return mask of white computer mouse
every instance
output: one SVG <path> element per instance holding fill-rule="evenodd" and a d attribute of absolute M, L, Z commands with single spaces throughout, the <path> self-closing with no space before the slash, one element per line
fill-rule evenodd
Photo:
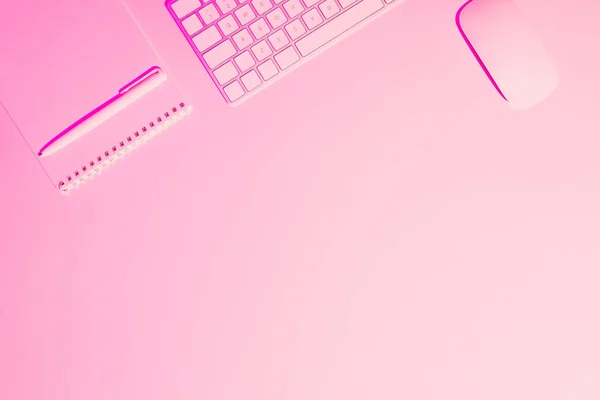
<path fill-rule="evenodd" d="M 550 96 L 557 86 L 559 78 L 555 65 L 541 41 L 531 28 L 524 14 L 516 4 L 509 0 L 470 0 L 459 9 L 456 15 L 457 26 L 464 39 L 485 73 L 498 92 L 513 109 L 527 109 L 538 104 Z"/>

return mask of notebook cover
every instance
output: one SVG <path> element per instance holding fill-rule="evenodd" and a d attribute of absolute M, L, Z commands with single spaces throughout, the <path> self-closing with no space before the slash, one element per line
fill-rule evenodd
<path fill-rule="evenodd" d="M 151 42 L 153 47 L 157 52 L 164 65 L 176 73 L 174 80 L 180 80 L 181 89 L 185 96 L 196 104 L 215 94 L 212 90 L 207 94 L 203 92 L 204 88 L 194 85 L 198 82 L 197 77 L 208 77 L 194 53 L 190 51 L 189 45 L 177 24 L 173 19 L 167 6 L 167 0 L 120 0 L 128 10 L 147 39 Z M 214 98 L 218 103 L 220 96 L 217 91 Z M 185 77 L 185 82 L 181 81 Z"/>
<path fill-rule="evenodd" d="M 0 52 L 4 61 L 0 64 L 0 100 L 49 177 L 57 188 L 66 193 L 97 174 L 189 113 L 192 109 L 184 100 L 177 84 L 169 77 L 169 73 L 123 4 L 118 0 L 56 0 L 48 3 L 35 0 L 23 0 L 5 4 L 0 18 Z M 47 143 L 74 123 L 116 95 L 119 91 L 152 67 L 159 67 L 168 74 L 166 82 L 94 130 L 58 152 L 46 157 L 39 157 L 37 153 Z"/>

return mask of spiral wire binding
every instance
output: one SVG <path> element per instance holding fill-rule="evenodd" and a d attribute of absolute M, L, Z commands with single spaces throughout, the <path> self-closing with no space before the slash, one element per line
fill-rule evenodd
<path fill-rule="evenodd" d="M 165 112 L 163 116 L 156 118 L 156 120 L 150 122 L 132 135 L 107 150 L 101 155 L 97 156 L 95 160 L 91 160 L 87 165 L 83 165 L 79 170 L 74 171 L 73 175 L 67 176 L 65 181 L 60 181 L 58 187 L 61 193 L 65 195 L 69 195 L 71 191 L 78 188 L 102 172 L 133 151 L 138 149 L 159 134 L 163 132 L 190 114 L 193 110 L 193 106 L 188 106 L 182 102 L 177 106 L 172 108 L 169 112 Z"/>

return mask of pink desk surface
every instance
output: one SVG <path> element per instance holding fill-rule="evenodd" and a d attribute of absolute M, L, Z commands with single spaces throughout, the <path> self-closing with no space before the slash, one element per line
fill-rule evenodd
<path fill-rule="evenodd" d="M 600 326 L 598 285 L 600 258 L 600 177 L 598 103 L 600 56 L 592 44 L 600 35 L 598 3 L 586 0 L 565 1 L 519 0 L 543 35 L 561 73 L 561 86 L 552 98 L 528 112 L 514 112 L 503 104 L 469 53 L 453 22 L 461 1 L 413 0 L 399 7 L 235 110 L 227 107 L 166 14 L 154 15 L 160 36 L 152 39 L 196 107 L 195 115 L 71 197 L 64 198 L 54 191 L 4 113 L 0 113 L 0 177 L 3 184 L 0 214 L 0 398 L 14 400 L 308 400 L 318 399 L 595 400 L 600 398 Z"/>

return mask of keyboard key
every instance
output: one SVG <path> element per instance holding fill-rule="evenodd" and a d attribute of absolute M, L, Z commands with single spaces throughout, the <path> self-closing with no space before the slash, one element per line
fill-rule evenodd
<path fill-rule="evenodd" d="M 280 8 L 279 8 L 274 11 L 268 14 L 267 17 L 272 27 L 275 29 L 284 24 L 287 20 L 283 12 Z"/>
<path fill-rule="evenodd" d="M 340 35 L 352 27 L 384 7 L 381 0 L 363 0 L 355 6 L 349 9 L 315 31 L 310 33 L 305 37 L 299 40 L 296 44 L 298 49 L 302 56 L 306 56 Z"/>
<path fill-rule="evenodd" d="M 218 7 L 222 14 L 226 14 L 235 9 L 236 5 L 235 0 L 216 0 L 216 3 Z"/>
<path fill-rule="evenodd" d="M 240 50 L 242 50 L 249 46 L 251 43 L 252 45 L 253 40 L 249 32 L 245 29 L 244 29 L 237 34 L 233 36 L 233 39 Z"/>
<path fill-rule="evenodd" d="M 341 5 L 344 9 L 348 7 L 356 2 L 356 0 L 339 0 Z"/>
<path fill-rule="evenodd" d="M 200 10 L 199 13 L 202 19 L 207 26 L 219 18 L 219 14 L 214 5 L 212 4 L 208 4 L 208 5 Z"/>
<path fill-rule="evenodd" d="M 270 32 L 270 29 L 267 24 L 263 18 L 261 18 L 251 25 L 250 24 L 250 29 L 256 38 L 257 39 L 259 39 L 263 37 Z"/>
<path fill-rule="evenodd" d="M 269 60 L 264 63 L 263 64 L 258 66 L 258 70 L 265 81 L 271 78 L 277 74 L 278 70 L 276 66 L 273 62 L 272 60 Z"/>
<path fill-rule="evenodd" d="M 206 69 L 228 102 L 237 102 L 250 92 L 256 92 L 265 81 L 269 81 L 300 64 L 302 59 L 339 37 L 374 14 L 384 10 L 385 4 L 399 1 L 391 0 L 166 0 L 170 5 L 172 15 L 186 37 L 191 38 L 192 45 L 201 56 Z"/>
<path fill-rule="evenodd" d="M 226 40 L 203 55 L 204 58 L 210 68 L 213 68 L 220 64 L 235 54 L 236 50 L 230 40 Z"/>
<path fill-rule="evenodd" d="M 177 16 L 177 17 L 181 18 L 200 7 L 200 0 L 178 0 L 177 2 L 173 3 L 171 7 Z"/>
<path fill-rule="evenodd" d="M 292 45 L 274 57 L 277 63 L 282 70 L 286 69 L 301 59 Z"/>
<path fill-rule="evenodd" d="M 323 21 L 320 15 L 316 9 L 313 9 L 308 12 L 301 17 L 304 21 L 309 30 L 314 28 L 319 25 Z"/>
<path fill-rule="evenodd" d="M 303 1 L 307 8 L 309 8 L 318 3 L 321 0 L 303 0 Z"/>
<path fill-rule="evenodd" d="M 214 71 L 214 75 L 218 82 L 223 85 L 231 80 L 236 77 L 238 73 L 235 67 L 232 62 L 228 62 Z"/>
<path fill-rule="evenodd" d="M 286 30 L 290 36 L 292 40 L 296 39 L 305 33 L 306 33 L 306 30 L 303 25 L 299 20 L 296 20 L 286 26 Z"/>
<path fill-rule="evenodd" d="M 200 20 L 196 14 L 194 14 L 189 17 L 184 20 L 183 20 L 182 24 L 187 32 L 190 36 L 198 32 L 203 26 L 203 25 Z"/>
<path fill-rule="evenodd" d="M 251 68 L 255 64 L 254 59 L 248 51 L 246 51 L 235 58 L 234 60 L 241 72 L 244 72 Z"/>
<path fill-rule="evenodd" d="M 232 33 L 238 29 L 239 27 L 237 23 L 232 15 L 228 15 L 220 21 L 219 22 L 218 24 L 222 31 L 224 35 L 228 35 Z"/>
<path fill-rule="evenodd" d="M 252 0 L 252 4 L 259 15 L 261 15 L 272 8 L 273 6 L 270 0 Z"/>
<path fill-rule="evenodd" d="M 258 61 L 261 61 L 270 56 L 272 53 L 271 49 L 267 43 L 263 40 L 256 45 L 252 47 L 252 51 Z"/>
<path fill-rule="evenodd" d="M 243 88 L 238 81 L 235 81 L 230 84 L 224 88 L 224 90 L 227 96 L 232 103 L 242 97 L 245 93 L 244 89 Z"/>
<path fill-rule="evenodd" d="M 256 16 L 249 5 L 246 4 L 239 9 L 235 11 L 235 14 L 239 21 L 241 25 L 245 25 L 255 19 Z"/>
<path fill-rule="evenodd" d="M 201 53 L 213 45 L 219 42 L 222 38 L 221 34 L 218 31 L 214 25 L 210 27 L 193 38 L 193 41 Z"/>
<path fill-rule="evenodd" d="M 326 0 L 326 1 L 319 5 L 319 8 L 323 14 L 323 15 L 326 19 L 330 19 L 333 16 L 337 14 L 340 10 L 335 1 L 336 0 Z"/>
<path fill-rule="evenodd" d="M 250 91 L 254 89 L 259 86 L 262 82 L 260 78 L 256 72 L 254 71 L 250 71 L 249 73 L 243 76 L 242 76 L 241 80 L 243 84 L 248 91 Z"/>
<path fill-rule="evenodd" d="M 290 18 L 294 18 L 295 17 L 304 11 L 304 7 L 301 3 L 300 0 L 291 0 L 284 4 L 284 8 Z"/>
<path fill-rule="evenodd" d="M 274 50 L 277 51 L 286 46 L 289 42 L 288 38 L 282 30 L 280 30 L 273 34 L 274 35 L 269 36 L 269 41 L 273 47 Z"/>

